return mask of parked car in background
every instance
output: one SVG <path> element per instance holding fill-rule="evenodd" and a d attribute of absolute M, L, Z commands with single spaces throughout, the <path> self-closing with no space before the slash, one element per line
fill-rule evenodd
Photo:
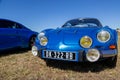
<path fill-rule="evenodd" d="M 32 48 L 32 52 L 34 56 L 38 56 L 46 61 L 55 60 L 59 60 L 77 62 L 86 62 L 84 61 L 95 62 L 100 60 L 104 60 L 108 62 L 106 63 L 114 67 L 116 66 L 117 57 L 118 53 L 117 44 L 117 40 L 118 38 L 116 30 L 112 29 L 111 28 L 107 26 L 103 27 L 99 20 L 94 18 L 77 18 L 79 19 L 74 19 L 67 22 L 60 28 L 54 29 L 48 29 L 41 31 L 36 39 L 35 44 Z"/>
<path fill-rule="evenodd" d="M 36 37 L 38 33 L 33 31 L 29 29 L 23 25 L 19 23 L 9 20 L 5 19 L 0 19 L 0 50 L 4 50 L 18 47 L 23 48 L 31 48 L 31 47 L 34 43 L 35 37 Z"/>

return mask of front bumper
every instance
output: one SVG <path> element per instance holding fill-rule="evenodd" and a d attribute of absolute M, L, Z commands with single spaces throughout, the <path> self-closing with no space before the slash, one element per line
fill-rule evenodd
<path fill-rule="evenodd" d="M 75 54 L 76 59 L 74 60 L 65 60 L 68 61 L 81 62 L 88 61 L 87 57 L 86 59 L 86 54 L 87 54 L 89 49 L 85 50 L 81 50 L 75 51 L 71 51 L 67 50 L 70 52 L 77 52 L 75 53 L 76 55 Z M 117 55 L 117 49 L 113 49 L 115 50 L 98 50 L 100 54 L 100 56 L 98 60 L 97 61 L 101 59 L 108 58 L 109 57 L 113 57 Z M 39 48 L 41 49 L 36 48 L 38 49 L 36 50 L 38 54 L 37 56 L 38 56 L 43 59 L 50 59 L 59 60 L 63 60 L 65 59 L 60 59 L 48 58 L 44 57 L 44 53 L 43 50 L 49 50 L 45 48 Z M 51 50 L 54 51 L 61 51 L 59 50 Z"/>
<path fill-rule="evenodd" d="M 101 50 L 101 55 L 103 58 L 116 56 L 118 53 L 117 49 L 113 49 L 115 50 Z"/>

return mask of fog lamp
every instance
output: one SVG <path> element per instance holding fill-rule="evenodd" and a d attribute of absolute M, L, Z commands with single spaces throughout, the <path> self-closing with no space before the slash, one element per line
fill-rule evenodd
<path fill-rule="evenodd" d="M 95 62 L 96 61 L 100 58 L 100 54 L 98 50 L 96 49 L 89 49 L 86 55 L 87 60 L 91 62 Z"/>
<path fill-rule="evenodd" d="M 38 56 L 38 50 L 36 46 L 33 46 L 32 49 L 32 53 L 34 56 Z"/>

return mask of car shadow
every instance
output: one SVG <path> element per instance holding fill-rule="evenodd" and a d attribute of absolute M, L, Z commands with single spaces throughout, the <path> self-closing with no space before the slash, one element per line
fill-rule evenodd
<path fill-rule="evenodd" d="M 13 49 L 12 49 L 0 51 L 0 57 L 9 56 L 10 55 L 17 54 L 21 54 L 26 52 L 30 50 L 27 49 L 17 48 Z"/>
<path fill-rule="evenodd" d="M 113 67 L 108 66 L 110 65 L 105 65 L 107 64 L 103 61 L 96 62 L 92 63 L 88 62 L 78 62 L 80 63 L 74 62 L 70 62 L 56 61 L 49 61 L 51 62 L 46 62 L 46 65 L 50 67 L 56 68 L 64 70 L 72 70 L 73 71 L 86 73 L 87 72 L 99 72 L 109 68 L 110 69 L 115 68 Z"/>

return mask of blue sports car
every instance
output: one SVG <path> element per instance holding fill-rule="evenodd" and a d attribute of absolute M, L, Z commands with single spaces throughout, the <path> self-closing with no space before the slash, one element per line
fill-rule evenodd
<path fill-rule="evenodd" d="M 61 28 L 53 29 L 48 29 L 41 31 L 37 37 L 37 38 L 33 47 L 32 48 L 32 52 L 34 56 L 38 56 L 46 61 L 51 60 L 60 60 L 78 62 L 86 62 L 84 61 L 95 62 L 100 60 L 104 60 L 108 62 L 107 63 L 113 66 L 116 66 L 117 56 L 118 52 L 117 45 L 117 40 L 118 38 L 116 30 L 114 30 L 110 28 L 107 26 L 103 27 L 99 20 L 94 18 L 77 18 L 79 19 L 74 19 L 66 22 Z"/>
<path fill-rule="evenodd" d="M 0 51 L 3 50 L 14 48 L 18 47 L 25 48 L 29 48 L 33 46 L 35 40 L 35 36 L 36 37 L 38 33 L 33 31 L 32 31 L 21 24 L 18 23 L 10 20 L 4 19 L 0 19 Z"/>

